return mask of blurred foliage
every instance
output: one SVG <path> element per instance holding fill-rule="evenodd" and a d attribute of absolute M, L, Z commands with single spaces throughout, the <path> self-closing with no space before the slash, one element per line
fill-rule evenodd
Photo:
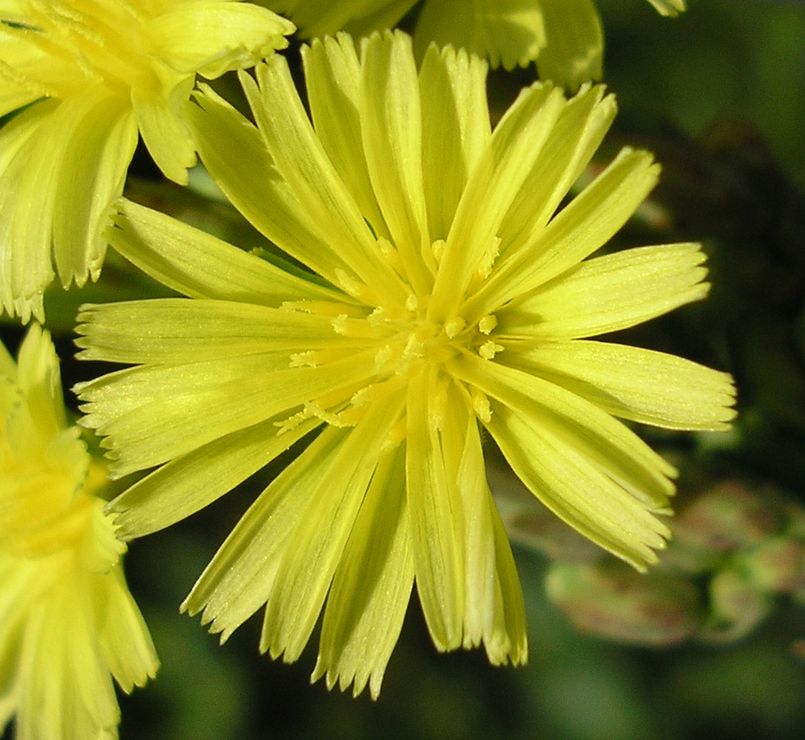
<path fill-rule="evenodd" d="M 629 331 L 629 342 L 681 354 L 733 372 L 738 382 L 740 419 L 732 434 L 688 435 L 643 429 L 640 433 L 681 468 L 675 541 L 660 566 L 644 577 L 606 559 L 529 500 L 513 496 L 505 468 L 492 465 L 492 485 L 519 545 L 516 551 L 529 614 L 530 664 L 524 669 L 492 668 L 480 650 L 439 656 L 431 645 L 415 598 L 377 703 L 309 685 L 316 641 L 293 667 L 257 655 L 259 619 L 252 619 L 224 646 L 177 610 L 192 583 L 275 466 L 185 522 L 131 545 L 127 563 L 130 583 L 150 625 L 163 664 L 157 682 L 122 699 L 122 738 L 217 740 L 223 738 L 549 738 L 591 740 L 752 737 L 773 739 L 805 736 L 805 628 L 803 616 L 802 511 L 805 470 L 805 236 L 805 2 L 763 0 L 689 0 L 689 11 L 671 22 L 640 0 L 598 0 L 607 34 L 606 82 L 618 97 L 620 111 L 605 156 L 626 143 L 651 149 L 663 165 L 663 182 L 614 246 L 701 239 L 709 253 L 713 291 L 708 301 Z M 218 199 L 200 174 L 190 192 L 155 182 L 153 169 L 142 159 L 127 194 L 248 248 L 271 248 Z M 161 290 L 112 256 L 98 284 L 48 297 L 47 312 L 64 363 L 65 387 L 99 374 L 97 365 L 73 362 L 70 333 L 77 306 L 83 302 L 157 295 Z M 535 74 L 533 68 L 490 77 L 493 109 L 500 110 Z M 7 321 L 3 336 L 14 347 L 22 333 Z"/>

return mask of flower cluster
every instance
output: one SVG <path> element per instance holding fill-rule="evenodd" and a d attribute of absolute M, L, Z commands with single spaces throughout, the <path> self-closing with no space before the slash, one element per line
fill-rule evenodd
<path fill-rule="evenodd" d="M 527 489 L 572 528 L 642 572 L 666 543 L 675 469 L 636 435 L 631 422 L 673 429 L 724 430 L 734 417 L 731 376 L 672 355 L 600 339 L 707 295 L 705 255 L 697 243 L 670 243 L 599 254 L 655 186 L 660 172 L 650 153 L 625 147 L 582 189 L 575 188 L 614 119 L 616 102 L 599 84 L 602 35 L 593 0 L 425 1 L 414 39 L 398 31 L 372 32 L 397 23 L 415 2 L 334 2 L 209 0 L 0 0 L 0 194 L 0 302 L 7 315 L 44 320 L 43 293 L 56 274 L 65 287 L 98 277 L 108 245 L 176 297 L 82 306 L 76 323 L 81 357 L 130 366 L 77 385 L 83 425 L 102 438 L 111 478 L 148 471 L 108 504 L 100 497 L 108 475 L 65 419 L 56 356 L 46 331 L 32 325 L 17 363 L 0 353 L 2 432 L 0 436 L 0 606 L 7 628 L 0 643 L 0 721 L 16 715 L 21 737 L 113 737 L 119 720 L 112 677 L 127 691 L 155 674 L 157 662 L 149 634 L 121 575 L 123 542 L 172 525 L 221 497 L 290 450 L 291 462 L 264 487 L 203 572 L 182 607 L 226 637 L 264 606 L 261 651 L 297 660 L 322 618 L 315 678 L 376 697 L 415 587 L 434 645 L 441 651 L 482 646 L 494 665 L 527 661 L 524 600 L 509 542 L 486 477 L 485 448 L 495 445 Z M 274 246 L 251 253 L 121 195 L 139 136 L 163 176 L 184 185 L 197 158 L 238 212 Z M 486 90 L 488 65 L 510 68 L 536 59 L 542 80 L 525 88 L 497 122 L 490 114 Z M 296 26 L 273 11 L 287 13 L 312 41 L 301 49 L 303 93 L 282 50 Z M 250 118 L 205 82 L 237 69 Z M 650 0 L 663 15 L 685 9 L 682 0 Z"/>

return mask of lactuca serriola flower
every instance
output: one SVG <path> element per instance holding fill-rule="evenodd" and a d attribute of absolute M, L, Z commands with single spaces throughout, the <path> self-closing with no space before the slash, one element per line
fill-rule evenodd
<path fill-rule="evenodd" d="M 289 258 L 264 260 L 166 216 L 122 199 L 111 243 L 130 261 L 186 297 L 88 306 L 80 314 L 83 357 L 135 365 L 79 386 L 86 424 L 104 436 L 116 474 L 157 468 L 111 504 L 127 537 L 167 527 L 224 494 L 294 445 L 299 455 L 257 498 L 198 581 L 184 605 L 226 636 L 266 603 L 261 648 L 295 661 L 324 611 L 316 676 L 376 695 L 415 583 L 432 639 L 440 651 L 483 644 L 492 663 L 520 663 L 527 659 L 523 601 L 510 548 L 487 484 L 482 440 L 494 441 L 527 487 L 569 525 L 641 570 L 653 562 L 669 531 L 658 515 L 668 514 L 675 470 L 619 419 L 677 429 L 725 429 L 732 418 L 733 388 L 729 375 L 659 352 L 590 339 L 646 320 L 706 296 L 704 254 L 696 243 L 666 244 L 591 256 L 618 231 L 657 182 L 659 169 L 648 152 L 624 149 L 584 190 L 562 206 L 615 116 L 615 102 L 601 87 L 586 86 L 571 99 L 549 82 L 526 88 L 493 130 L 486 101 L 486 63 L 462 51 L 430 49 L 418 72 L 408 36 L 388 33 L 355 44 L 347 35 L 313 42 L 303 53 L 310 118 L 281 55 L 240 76 L 256 126 L 209 89 L 197 96 L 192 121 L 202 161 L 231 202 Z"/>

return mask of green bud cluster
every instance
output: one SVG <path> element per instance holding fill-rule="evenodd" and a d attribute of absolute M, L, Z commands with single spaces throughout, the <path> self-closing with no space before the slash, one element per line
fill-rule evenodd
<path fill-rule="evenodd" d="M 579 630 L 618 642 L 662 647 L 692 640 L 713 644 L 732 642 L 750 633 L 784 600 L 805 605 L 805 510 L 766 486 L 757 490 L 742 482 L 727 479 L 705 489 L 683 506 L 672 524 L 673 537 L 657 566 L 642 574 L 607 555 L 603 557 L 566 532 L 560 532 L 508 485 L 495 489 L 506 493 L 498 497 L 511 537 L 530 548 L 545 552 L 551 559 L 545 582 L 548 597 Z"/>

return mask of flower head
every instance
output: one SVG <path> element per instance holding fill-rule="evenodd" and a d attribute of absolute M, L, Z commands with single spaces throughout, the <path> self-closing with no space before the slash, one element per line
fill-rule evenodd
<path fill-rule="evenodd" d="M 284 38 L 295 26 L 267 10 L 248 3 L 206 0 L 6 0 L 0 7 L 0 116 L 20 111 L 0 132 L 0 300 L 5 311 L 26 321 L 32 313 L 42 320 L 42 293 L 53 278 L 53 264 L 63 285 L 96 278 L 102 265 L 109 206 L 119 194 L 140 133 L 147 148 L 162 172 L 176 182 L 186 182 L 186 168 L 194 163 L 195 155 L 183 113 L 197 74 L 213 79 L 228 70 L 247 67 L 287 44 Z"/>
<path fill-rule="evenodd" d="M 585 536 L 641 569 L 653 561 L 669 530 L 655 515 L 668 512 L 674 469 L 615 417 L 673 428 L 720 429 L 733 417 L 730 376 L 666 354 L 585 339 L 644 321 L 705 295 L 703 256 L 696 243 L 645 247 L 587 259 L 621 227 L 655 183 L 658 169 L 647 152 L 625 150 L 573 201 L 555 213 L 590 159 L 614 116 L 615 102 L 598 87 L 586 87 L 571 100 L 549 83 L 525 89 L 492 132 L 485 94 L 486 63 L 461 51 L 430 49 L 418 74 L 408 36 L 391 34 L 366 38 L 358 50 L 346 35 L 314 42 L 303 53 L 311 122 L 283 58 L 277 56 L 241 77 L 257 127 L 208 89 L 191 116 L 202 160 L 228 197 L 253 224 L 296 261 L 266 261 L 139 205 L 121 200 L 111 243 L 128 259 L 187 297 L 85 307 L 80 316 L 83 356 L 138 365 L 80 386 L 86 424 L 103 434 L 118 474 L 160 466 L 111 504 L 127 537 L 162 528 L 208 504 L 302 439 L 308 444 L 252 505 L 199 580 L 184 605 L 226 636 L 267 602 L 261 646 L 273 655 L 296 660 L 324 609 L 317 675 L 376 694 L 415 582 L 431 635 L 440 651 L 483 644 L 493 663 L 522 662 L 527 658 L 522 597 L 509 546 L 487 484 L 481 438 L 490 436 L 531 491 Z"/>
<path fill-rule="evenodd" d="M 488 59 L 492 65 L 510 69 L 536 61 L 541 77 L 575 89 L 583 82 L 600 78 L 603 52 L 603 38 L 600 19 L 593 0 L 424 0 L 417 24 L 414 42 L 420 59 L 431 42 L 461 47 Z M 395 25 L 415 4 L 417 0 L 345 0 L 322 8 L 320 3 L 309 0 L 263 0 L 264 4 L 293 18 L 308 39 L 342 30 L 359 35 Z M 675 15 L 686 8 L 684 0 L 648 0 L 662 15 Z"/>
<path fill-rule="evenodd" d="M 119 541 L 97 493 L 106 480 L 104 467 L 91 459 L 75 428 L 66 424 L 56 355 L 47 333 L 33 325 L 20 349 L 18 366 L 0 346 L 0 417 L 3 425 L 0 434 L 0 608 L 3 625 L 0 650 L 0 727 L 16 713 L 18 738 L 114 737 L 120 717 L 111 676 L 127 691 L 156 675 L 157 661 L 148 631 L 125 583 L 120 559 L 126 545 Z"/>

